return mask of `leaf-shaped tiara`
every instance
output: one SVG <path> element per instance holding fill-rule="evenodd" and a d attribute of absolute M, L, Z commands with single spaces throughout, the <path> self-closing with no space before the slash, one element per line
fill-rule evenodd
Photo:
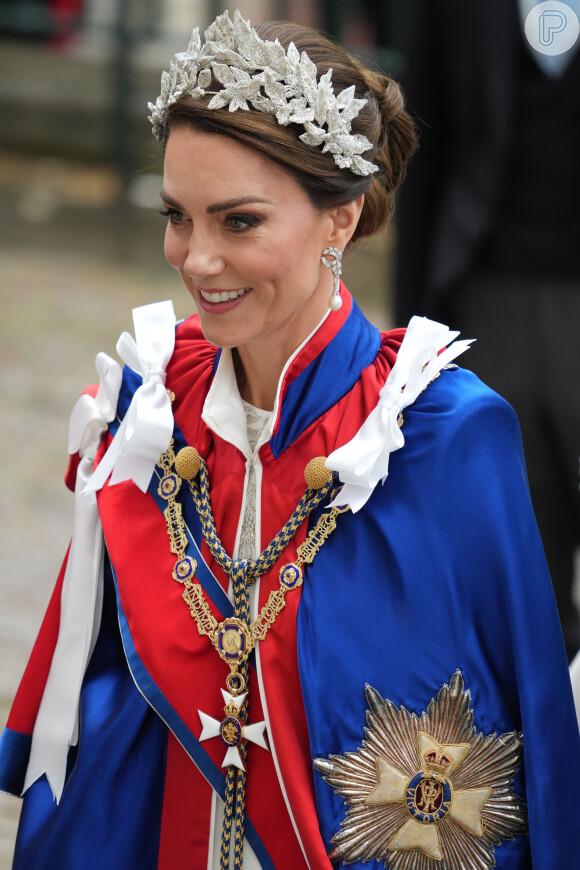
<path fill-rule="evenodd" d="M 298 137 L 306 144 L 332 154 L 335 163 L 341 168 L 363 176 L 376 172 L 379 167 L 360 156 L 374 146 L 365 136 L 351 133 L 351 124 L 368 100 L 354 98 L 354 85 L 334 96 L 330 70 L 317 80 L 317 68 L 305 52 L 300 53 L 292 42 L 286 52 L 279 41 L 263 40 L 236 9 L 232 20 L 227 11 L 218 17 L 205 32 L 205 44 L 201 43 L 199 29 L 195 28 L 186 51 L 177 54 L 168 71 L 162 72 L 161 93 L 154 104 L 149 102 L 150 118 L 156 138 L 162 142 L 167 132 L 167 108 L 185 96 L 197 98 L 213 94 L 207 108 L 218 109 L 228 107 L 230 111 L 255 109 L 275 116 L 279 125 L 300 124 L 306 131 Z M 221 91 L 208 91 L 213 77 L 224 86 Z"/>

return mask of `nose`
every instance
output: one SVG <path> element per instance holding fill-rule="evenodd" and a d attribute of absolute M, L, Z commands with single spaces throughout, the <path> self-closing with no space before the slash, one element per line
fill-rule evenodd
<path fill-rule="evenodd" d="M 165 254 L 168 261 L 172 266 L 189 278 L 203 284 L 202 279 L 220 274 L 225 266 L 225 261 L 216 240 L 196 229 L 188 235 L 181 232 L 177 233 L 169 226 L 166 232 L 165 243 Z"/>
<path fill-rule="evenodd" d="M 201 233 L 192 232 L 190 237 L 186 255 L 183 265 L 183 271 L 190 278 L 201 282 L 201 279 L 220 274 L 225 266 L 224 258 L 217 241 L 206 235 L 202 237 Z"/>

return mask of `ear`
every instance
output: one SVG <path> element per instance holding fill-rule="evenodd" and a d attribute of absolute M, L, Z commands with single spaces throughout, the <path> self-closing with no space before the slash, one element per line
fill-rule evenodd
<path fill-rule="evenodd" d="M 364 194 L 356 199 L 344 205 L 330 209 L 328 215 L 331 220 L 331 233 L 328 240 L 328 244 L 344 250 L 352 237 L 357 226 L 364 203 Z"/>

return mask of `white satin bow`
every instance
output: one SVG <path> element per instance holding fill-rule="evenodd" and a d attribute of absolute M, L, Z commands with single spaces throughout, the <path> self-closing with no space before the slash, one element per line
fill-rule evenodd
<path fill-rule="evenodd" d="M 167 449 L 173 432 L 173 417 L 170 400 L 165 389 L 165 369 L 174 349 L 176 320 L 171 300 L 137 308 L 133 312 L 135 339 L 124 331 L 117 344 L 117 351 L 126 364 L 141 376 L 143 381 L 134 394 L 128 411 L 105 455 L 94 473 L 85 491 L 96 491 L 102 487 L 111 473 L 111 485 L 131 479 L 143 492 L 147 491 L 152 474 L 161 454 Z"/>
<path fill-rule="evenodd" d="M 354 513 L 362 508 L 380 481 L 384 484 L 388 474 L 390 454 L 404 446 L 404 435 L 398 423 L 399 413 L 414 401 L 440 370 L 468 348 L 473 339 L 464 340 L 451 344 L 460 333 L 449 330 L 446 326 L 423 317 L 415 317 L 411 319 L 393 367 L 379 395 L 378 403 L 352 440 L 333 452 L 326 460 L 326 467 L 339 473 L 343 488 L 331 504 L 336 507 L 348 505 Z"/>
<path fill-rule="evenodd" d="M 74 407 L 69 424 L 69 454 L 79 452 L 81 457 L 76 476 L 73 535 L 61 592 L 61 614 L 58 638 L 35 725 L 23 793 L 45 772 L 55 800 L 59 802 L 64 785 L 69 747 L 76 744 L 78 736 L 78 705 L 82 681 L 99 629 L 102 604 L 103 569 L 103 540 L 95 493 L 84 491 L 91 476 L 98 447 L 103 433 L 115 414 L 122 375 L 120 366 L 103 352 L 96 357 L 96 367 L 100 377 L 100 386 L 95 398 L 88 395 L 81 396 Z"/>
<path fill-rule="evenodd" d="M 68 751 L 78 740 L 78 707 L 82 681 L 99 631 L 103 593 L 103 537 L 95 492 L 103 486 L 112 470 L 111 483 L 131 479 L 145 492 L 160 455 L 168 446 L 173 430 L 171 403 L 165 389 L 165 369 L 174 349 L 176 320 L 171 301 L 136 308 L 133 312 L 136 341 L 127 332 L 121 335 L 117 348 L 122 359 L 143 378 L 143 383 L 136 391 L 124 420 L 99 466 L 93 471 L 96 454 L 103 433 L 115 416 L 122 377 L 120 366 L 105 354 L 99 354 L 95 362 L 101 379 L 96 398 L 85 395 L 79 399 L 72 412 L 69 427 L 69 452 L 81 454 L 76 478 L 73 535 L 62 588 L 59 634 L 33 734 L 30 758 L 25 779 L 24 792 L 45 772 L 56 802 L 60 800 L 65 781 Z"/>

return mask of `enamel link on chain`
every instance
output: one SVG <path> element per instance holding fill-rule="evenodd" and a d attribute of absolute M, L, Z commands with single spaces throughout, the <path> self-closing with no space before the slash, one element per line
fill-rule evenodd
<path fill-rule="evenodd" d="M 247 744 L 249 740 L 267 749 L 263 734 L 265 722 L 248 725 L 247 692 L 249 669 L 248 659 L 257 642 L 266 638 L 267 633 L 284 607 L 286 593 L 303 585 L 302 565 L 312 563 L 317 553 L 336 527 L 337 516 L 347 509 L 335 507 L 324 513 L 298 549 L 295 561 L 282 566 L 279 572 L 279 587 L 271 591 L 256 620 L 250 623 L 248 587 L 273 566 L 306 518 L 332 492 L 334 477 L 324 466 L 324 459 L 319 457 L 309 463 L 305 471 L 307 489 L 288 521 L 256 560 L 234 560 L 228 556 L 217 534 L 209 496 L 209 482 L 206 464 L 193 447 L 182 448 L 176 458 L 172 442 L 160 462 L 163 473 L 157 492 L 168 502 L 164 513 L 172 552 L 177 558 L 173 571 L 173 578 L 185 586 L 183 596 L 201 636 L 207 636 L 221 658 L 231 669 L 226 681 L 227 691 L 222 689 L 225 718 L 220 722 L 199 711 L 203 727 L 200 741 L 219 736 L 228 747 L 223 764 L 226 768 L 224 821 L 222 831 L 220 870 L 229 870 L 232 824 L 235 816 L 234 867 L 242 869 L 244 832 Z M 231 577 L 234 602 L 234 616 L 220 622 L 212 614 L 202 588 L 195 578 L 197 561 L 186 554 L 188 543 L 181 505 L 177 499 L 182 480 L 187 479 L 202 527 L 203 536 L 216 562 Z"/>

